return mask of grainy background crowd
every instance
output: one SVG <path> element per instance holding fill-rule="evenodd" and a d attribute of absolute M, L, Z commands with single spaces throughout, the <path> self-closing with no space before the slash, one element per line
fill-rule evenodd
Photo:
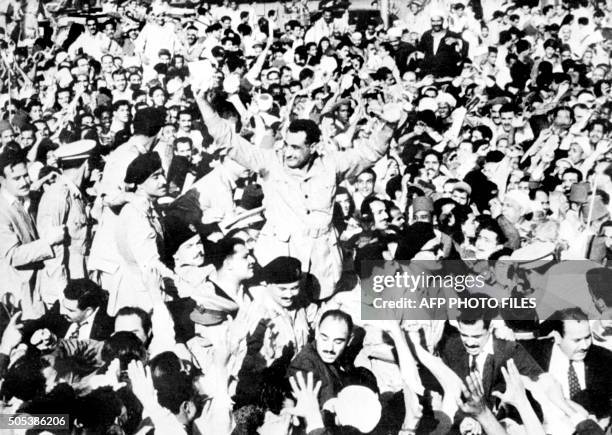
<path fill-rule="evenodd" d="M 405 0 L 352 4 L 347 0 L 289 0 L 276 4 L 170 3 L 166 0 L 65 0 L 57 2 L 2 0 L 0 4 L 0 363 L 2 413 L 68 414 L 67 428 L 26 428 L 24 433 L 123 434 L 489 434 L 609 434 L 612 409 L 612 277 L 606 262 L 612 258 L 612 0 Z M 487 286 L 477 292 L 443 288 L 418 288 L 423 295 L 467 299 L 485 296 L 538 301 L 536 308 L 424 313 L 416 317 L 403 313 L 391 320 L 361 319 L 371 274 L 441 274 L 450 264 L 454 273 L 484 275 Z"/>

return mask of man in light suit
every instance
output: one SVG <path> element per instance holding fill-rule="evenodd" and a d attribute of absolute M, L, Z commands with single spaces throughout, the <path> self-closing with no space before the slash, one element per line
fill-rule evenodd
<path fill-rule="evenodd" d="M 401 117 L 401 108 L 396 105 L 387 105 L 383 110 L 380 125 L 367 144 L 348 150 L 319 155 L 315 150 L 320 138 L 320 129 L 313 121 L 304 119 L 293 121 L 289 127 L 282 151 L 255 146 L 237 134 L 235 126 L 220 117 L 205 98 L 199 96 L 196 100 L 209 133 L 217 142 L 225 145 L 229 152 L 228 157 L 261 176 L 263 189 L 266 223 L 259 236 L 255 252 L 258 262 L 264 266 L 278 256 L 291 256 L 300 260 L 303 270 L 312 279 L 310 288 L 314 299 L 323 300 L 333 296 L 342 271 L 342 259 L 336 232 L 331 223 L 337 180 L 356 176 L 376 163 L 387 151 L 392 134 Z"/>
<path fill-rule="evenodd" d="M 43 261 L 55 257 L 54 247 L 63 243 L 65 236 L 65 226 L 56 226 L 48 230 L 44 238 L 39 238 L 35 223 L 30 211 L 30 181 L 27 170 L 25 156 L 20 151 L 6 150 L 0 156 L 0 277 L 0 293 L 13 293 L 20 302 L 23 312 L 22 318 L 26 319 L 39 317 L 44 311 L 40 295 L 39 282 L 36 275 L 43 267 Z"/>

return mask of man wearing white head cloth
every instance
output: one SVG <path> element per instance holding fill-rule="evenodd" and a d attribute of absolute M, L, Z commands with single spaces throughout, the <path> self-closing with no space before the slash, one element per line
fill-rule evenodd
<path fill-rule="evenodd" d="M 424 72 L 432 74 L 437 77 L 457 77 L 461 72 L 463 59 L 466 59 L 468 51 L 468 45 L 459 35 L 444 28 L 444 23 L 445 13 L 437 9 L 433 9 L 430 13 L 431 29 L 424 32 L 418 44 L 417 49 L 424 54 Z"/>

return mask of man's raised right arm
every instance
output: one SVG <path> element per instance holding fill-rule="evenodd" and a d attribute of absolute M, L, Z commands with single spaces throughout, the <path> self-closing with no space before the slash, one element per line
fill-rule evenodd
<path fill-rule="evenodd" d="M 255 146 L 234 131 L 228 122 L 221 118 L 201 93 L 196 96 L 196 101 L 204 122 L 210 135 L 222 148 L 227 149 L 231 158 L 243 166 L 253 171 L 258 172 L 265 167 L 266 156 L 264 151 Z"/>

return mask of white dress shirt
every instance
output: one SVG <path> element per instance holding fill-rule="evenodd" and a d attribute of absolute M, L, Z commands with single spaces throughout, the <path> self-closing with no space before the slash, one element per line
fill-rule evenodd
<path fill-rule="evenodd" d="M 564 397 L 568 398 L 570 397 L 569 390 L 569 381 L 568 376 L 570 360 L 562 351 L 557 344 L 554 343 L 551 355 L 551 359 L 548 373 L 562 386 Z M 582 390 L 586 389 L 585 368 L 583 361 L 574 361 L 573 365 L 576 372 L 579 383 Z"/>
<path fill-rule="evenodd" d="M 493 345 L 493 336 L 494 335 L 490 334 L 487 342 L 484 346 L 480 354 L 476 355 L 476 366 L 481 379 L 482 381 L 484 371 L 485 363 L 488 356 L 494 354 Z M 472 355 L 468 355 L 468 367 L 471 371 Z"/>
<path fill-rule="evenodd" d="M 64 338 L 70 339 L 74 331 L 79 327 L 77 340 L 89 340 L 91 333 L 95 317 L 100 307 L 98 307 L 84 320 L 80 324 L 72 323 L 68 329 Z"/>

